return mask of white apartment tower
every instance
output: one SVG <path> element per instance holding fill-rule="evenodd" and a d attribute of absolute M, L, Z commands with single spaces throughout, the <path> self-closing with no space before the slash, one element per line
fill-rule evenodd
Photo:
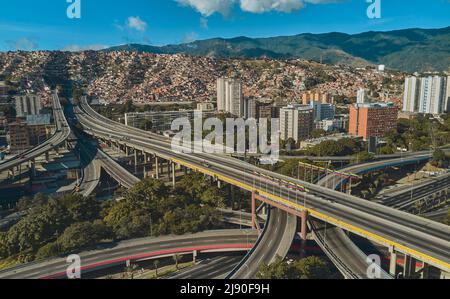
<path fill-rule="evenodd" d="M 443 112 L 444 104 L 444 96 L 446 84 L 446 80 L 442 77 L 436 76 L 432 77 L 422 78 L 419 105 L 419 112 L 426 114 L 439 114 Z"/>
<path fill-rule="evenodd" d="M 357 103 L 359 104 L 363 104 L 367 103 L 368 99 L 367 94 L 367 90 L 362 88 L 358 90 L 357 95 Z"/>
<path fill-rule="evenodd" d="M 245 117 L 245 106 L 241 81 L 236 79 L 219 78 L 217 81 L 217 105 L 218 111 L 228 112 L 236 116 L 241 117 Z"/>
<path fill-rule="evenodd" d="M 226 79 L 222 78 L 218 78 L 220 79 L 217 79 L 217 110 L 220 111 L 225 111 L 226 99 L 225 95 L 226 91 L 225 87 Z"/>
<path fill-rule="evenodd" d="M 29 95 L 17 96 L 15 98 L 16 113 L 17 117 L 25 117 L 28 115 L 39 115 L 42 108 L 41 99 L 39 96 L 31 94 L 27 94 Z"/>
<path fill-rule="evenodd" d="M 444 112 L 449 113 L 450 111 L 450 76 L 447 77 L 446 88 L 446 95 L 444 101 Z"/>
<path fill-rule="evenodd" d="M 410 76 L 412 77 L 407 77 L 405 80 L 405 88 L 403 102 L 403 111 L 405 112 L 409 112 L 413 113 L 417 110 L 419 95 L 419 93 L 420 79 L 414 76 Z"/>

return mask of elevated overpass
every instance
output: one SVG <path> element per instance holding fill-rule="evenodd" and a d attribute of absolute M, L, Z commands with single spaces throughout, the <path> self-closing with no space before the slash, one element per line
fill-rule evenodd
<path fill-rule="evenodd" d="M 306 212 L 312 217 L 329 223 L 388 247 L 446 271 L 450 270 L 449 257 L 450 240 L 449 227 L 424 219 L 359 199 L 355 197 L 272 173 L 233 159 L 204 154 L 200 155 L 188 155 L 175 153 L 171 151 L 169 142 L 140 130 L 121 126 L 96 114 L 87 104 L 83 102 L 83 109 L 88 113 L 96 117 L 83 117 L 82 123 L 95 136 L 123 146 L 132 147 L 138 151 L 152 154 L 173 164 L 177 164 L 203 173 L 221 181 L 229 183 L 251 192 L 256 193 L 272 204 L 285 210 L 291 214 L 299 214 Z M 283 181 L 301 185 L 309 192 L 301 192 L 297 190 L 292 190 L 289 186 L 283 185 Z M 262 178 L 262 172 L 272 179 Z M 208 161 L 210 167 L 204 167 L 205 161 Z"/>
<path fill-rule="evenodd" d="M 140 261 L 170 257 L 176 254 L 195 256 L 200 253 L 215 252 L 247 251 L 251 249 L 257 238 L 257 233 L 253 230 L 219 230 L 217 231 L 210 231 L 191 235 L 175 236 L 169 236 L 157 238 L 147 238 L 121 242 L 112 246 L 106 244 L 103 249 L 100 247 L 91 251 L 80 253 L 82 275 L 91 272 L 126 264 L 127 261 Z M 51 279 L 66 278 L 66 270 L 70 264 L 67 262 L 65 257 L 59 257 L 33 263 L 26 264 L 2 271 L 0 271 L 0 279 Z"/>
<path fill-rule="evenodd" d="M 34 159 L 45 154 L 54 149 L 57 148 L 66 141 L 69 136 L 71 131 L 64 114 L 58 95 L 54 92 L 52 95 L 52 104 L 54 117 L 56 128 L 56 133 L 43 143 L 13 158 L 4 162 L 0 163 L 0 172 L 11 170 L 25 163 L 30 162 L 34 163 Z"/>

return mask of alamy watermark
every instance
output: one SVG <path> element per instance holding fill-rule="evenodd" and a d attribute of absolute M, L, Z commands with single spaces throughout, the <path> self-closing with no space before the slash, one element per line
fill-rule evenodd
<path fill-rule="evenodd" d="M 279 119 L 271 119 L 271 133 L 269 139 L 268 128 L 268 119 L 260 119 L 259 122 L 253 118 L 245 120 L 241 118 L 229 118 L 224 122 L 217 118 L 208 118 L 204 122 L 201 111 L 195 111 L 194 116 L 193 126 L 188 118 L 179 118 L 173 121 L 171 127 L 172 131 L 177 132 L 172 141 L 172 150 L 177 153 L 183 153 L 187 154 L 192 153 L 225 154 L 263 154 L 262 160 L 269 159 L 270 163 L 277 163 L 279 157 L 280 145 Z M 209 132 L 204 138 L 204 132 Z"/>
<path fill-rule="evenodd" d="M 81 259 L 79 255 L 74 254 L 67 257 L 66 262 L 70 264 L 67 268 L 66 271 L 66 275 L 68 279 L 81 279 Z"/>
<path fill-rule="evenodd" d="M 366 261 L 368 265 L 367 272 L 367 278 L 370 279 L 381 279 L 382 268 L 381 267 L 381 258 L 379 255 L 373 254 L 369 256 L 368 256 Z"/>
<path fill-rule="evenodd" d="M 366 0 L 367 3 L 370 3 L 367 10 L 367 15 L 369 19 L 380 19 L 381 17 L 381 0 Z"/>
<path fill-rule="evenodd" d="M 81 17 L 81 0 L 66 0 L 66 2 L 70 4 L 67 8 L 66 14 L 69 19 L 80 19 Z"/>

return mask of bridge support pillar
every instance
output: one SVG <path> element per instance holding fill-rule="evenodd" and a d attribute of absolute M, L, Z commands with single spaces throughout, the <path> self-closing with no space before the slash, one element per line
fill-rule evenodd
<path fill-rule="evenodd" d="M 222 185 L 221 187 L 221 181 L 219 180 L 217 180 L 217 188 L 220 189 L 221 189 Z"/>
<path fill-rule="evenodd" d="M 306 256 L 306 250 L 307 242 L 308 230 L 307 223 L 308 217 L 308 213 L 307 211 L 303 211 L 302 210 L 301 215 L 300 232 L 301 240 L 300 257 L 303 258 Z"/>
<path fill-rule="evenodd" d="M 148 166 L 150 163 L 150 170 L 151 168 L 151 162 L 150 155 L 144 152 L 143 154 L 144 156 L 144 165 L 143 169 L 144 175 L 144 179 L 148 178 Z"/>
<path fill-rule="evenodd" d="M 256 196 L 255 192 L 252 192 L 252 197 L 251 201 L 252 207 L 251 206 L 252 224 L 252 229 L 257 229 L 257 224 L 256 205 Z"/>
<path fill-rule="evenodd" d="M 29 164 L 30 174 L 30 180 L 33 180 L 35 178 L 36 174 L 35 160 L 33 159 L 34 160 L 30 160 Z"/>
<path fill-rule="evenodd" d="M 397 254 L 394 247 L 391 246 L 389 249 L 390 255 L 390 265 L 389 272 L 392 277 L 396 278 L 398 273 L 397 272 Z"/>
<path fill-rule="evenodd" d="M 49 162 L 49 152 L 46 152 L 45 155 L 45 161 L 48 162 Z"/>
<path fill-rule="evenodd" d="M 130 154 L 130 148 L 129 147 L 125 145 L 125 153 L 128 158 Z"/>
<path fill-rule="evenodd" d="M 307 223 L 309 214 L 308 211 L 302 211 L 301 214 L 301 236 L 302 240 L 306 241 L 307 239 L 308 232 L 308 228 Z"/>
<path fill-rule="evenodd" d="M 193 253 L 193 263 L 196 264 L 198 255 L 198 251 L 196 250 L 194 250 Z"/>
<path fill-rule="evenodd" d="M 413 277 L 415 273 L 416 267 L 416 263 L 417 263 L 416 259 L 412 258 L 411 256 L 405 255 L 404 266 L 404 277 L 405 279 L 409 279 Z"/>
<path fill-rule="evenodd" d="M 175 188 L 176 184 L 176 164 L 172 162 L 169 164 L 171 165 L 172 175 L 172 180 L 173 188 Z"/>
<path fill-rule="evenodd" d="M 430 275 L 430 265 L 426 264 L 424 261 L 423 266 L 421 277 L 423 279 L 429 279 Z"/>
<path fill-rule="evenodd" d="M 347 192 L 350 196 L 352 193 L 352 186 L 353 182 L 351 177 L 350 176 L 348 184 Z"/>
<path fill-rule="evenodd" d="M 155 157 L 155 178 L 158 179 L 159 179 L 159 174 L 160 170 L 159 165 L 159 158 L 157 157 Z"/>

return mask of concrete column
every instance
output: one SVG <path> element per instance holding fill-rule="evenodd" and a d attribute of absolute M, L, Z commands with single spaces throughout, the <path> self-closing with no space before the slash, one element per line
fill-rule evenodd
<path fill-rule="evenodd" d="M 198 252 L 199 251 L 195 250 L 193 252 L 193 263 L 196 264 L 197 260 Z"/>
<path fill-rule="evenodd" d="M 130 148 L 129 147 L 125 145 L 125 153 L 127 157 L 130 155 Z"/>
<path fill-rule="evenodd" d="M 251 202 L 252 206 L 251 214 L 252 216 L 252 229 L 256 229 L 257 228 L 257 224 L 256 205 L 256 196 L 255 192 L 252 192 L 252 200 L 251 198 L 252 204 Z"/>
<path fill-rule="evenodd" d="M 398 273 L 397 272 L 397 255 L 395 251 L 395 248 L 391 246 L 389 249 L 390 255 L 390 266 L 389 271 L 390 275 L 396 278 Z"/>
<path fill-rule="evenodd" d="M 159 158 L 157 157 L 155 157 L 155 178 L 158 179 L 159 179 Z"/>
<path fill-rule="evenodd" d="M 217 180 L 217 188 L 221 189 L 221 181 L 219 180 Z"/>
<path fill-rule="evenodd" d="M 31 180 L 35 178 L 36 174 L 36 170 L 35 163 L 34 159 L 32 160 L 30 160 L 30 178 Z"/>
<path fill-rule="evenodd" d="M 353 184 L 352 179 L 350 176 L 347 190 L 347 192 L 350 196 L 352 192 L 352 182 Z"/>
<path fill-rule="evenodd" d="M 45 155 L 45 161 L 48 162 L 49 160 L 49 152 L 46 152 Z"/>
<path fill-rule="evenodd" d="M 307 240 L 308 230 L 307 224 L 308 216 L 308 212 L 306 211 L 302 211 L 301 214 L 301 236 L 302 240 L 306 241 Z"/>
<path fill-rule="evenodd" d="M 171 164 L 172 172 L 172 182 L 174 189 L 176 185 L 176 164 L 172 162 Z"/>
<path fill-rule="evenodd" d="M 422 279 L 429 279 L 430 277 L 430 265 L 428 265 L 428 264 L 424 262 L 423 265 L 422 276 L 421 274 Z"/>
<path fill-rule="evenodd" d="M 404 278 L 407 279 L 412 278 L 410 277 L 414 276 L 416 268 L 416 259 L 413 258 L 409 256 L 405 255 L 404 268 Z"/>

